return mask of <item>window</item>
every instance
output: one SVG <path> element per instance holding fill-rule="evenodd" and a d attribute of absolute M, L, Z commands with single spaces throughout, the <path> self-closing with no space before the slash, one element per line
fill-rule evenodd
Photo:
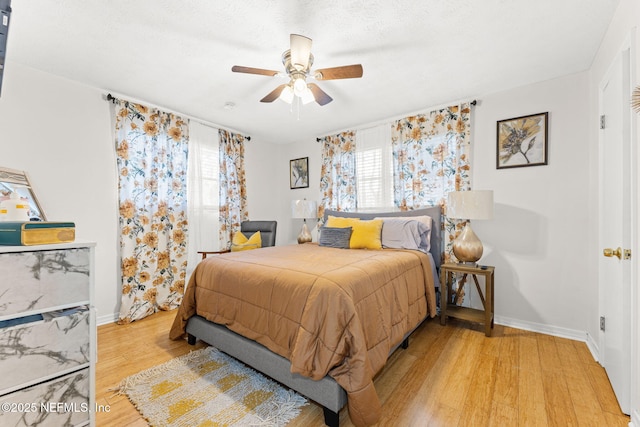
<path fill-rule="evenodd" d="M 393 207 L 393 175 L 391 141 L 391 128 L 388 123 L 377 127 L 356 131 L 356 174 L 357 196 L 357 210 L 361 212 L 387 210 Z"/>
<path fill-rule="evenodd" d="M 217 129 L 198 123 L 192 120 L 190 126 L 188 185 L 188 229 L 189 241 L 187 273 L 187 279 L 197 264 L 202 259 L 198 251 L 219 251 L 219 239 L 218 235 L 219 221 L 219 140 Z"/>
<path fill-rule="evenodd" d="M 201 168 L 202 204 L 202 209 L 216 213 L 216 221 L 218 221 L 217 215 L 219 211 L 219 154 L 217 140 L 217 135 L 215 135 L 215 141 L 209 141 L 202 145 L 200 151 L 201 158 L 200 160 Z"/>

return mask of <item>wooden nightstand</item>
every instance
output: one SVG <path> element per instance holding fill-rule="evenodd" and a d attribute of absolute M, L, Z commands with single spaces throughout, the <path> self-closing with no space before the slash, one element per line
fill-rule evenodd
<path fill-rule="evenodd" d="M 440 275 L 441 286 L 440 287 L 441 299 L 440 303 L 441 311 L 441 324 L 445 325 L 447 316 L 485 324 L 485 335 L 490 337 L 494 323 L 494 266 L 476 266 L 448 263 L 441 266 Z M 484 310 L 463 307 L 455 304 L 459 296 L 458 292 L 452 292 L 452 286 L 454 275 L 462 275 L 458 290 L 462 288 L 469 275 L 473 278 L 480 298 L 484 307 Z M 479 275 L 484 276 L 485 280 L 485 292 L 483 293 L 477 277 Z"/>

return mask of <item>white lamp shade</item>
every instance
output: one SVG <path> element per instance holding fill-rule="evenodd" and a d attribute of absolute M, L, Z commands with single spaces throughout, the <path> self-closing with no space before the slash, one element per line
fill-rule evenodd
<path fill-rule="evenodd" d="M 292 88 L 288 84 L 282 91 L 279 97 L 279 99 L 286 103 L 291 104 L 293 100 L 294 96 L 294 93 Z"/>
<path fill-rule="evenodd" d="M 292 201 L 292 217 L 300 219 L 313 218 L 317 217 L 317 205 L 315 201 L 311 201 L 306 199 L 304 200 L 296 200 Z"/>
<path fill-rule="evenodd" d="M 303 70 L 308 67 L 310 56 L 312 43 L 312 39 L 298 34 L 290 34 L 290 47 L 291 63 L 297 70 Z"/>
<path fill-rule="evenodd" d="M 310 89 L 307 87 L 304 92 L 301 98 L 302 100 L 303 105 L 305 105 L 316 100 L 314 96 Z"/>
<path fill-rule="evenodd" d="M 299 96 L 297 97 L 302 97 L 306 90 L 308 89 L 305 80 L 302 78 L 296 78 L 293 83 L 293 89 L 294 95 Z"/>
<path fill-rule="evenodd" d="M 447 212 L 447 217 L 457 219 L 461 219 L 480 220 L 493 218 L 493 190 L 471 190 L 469 191 L 456 191 L 448 193 Z"/>

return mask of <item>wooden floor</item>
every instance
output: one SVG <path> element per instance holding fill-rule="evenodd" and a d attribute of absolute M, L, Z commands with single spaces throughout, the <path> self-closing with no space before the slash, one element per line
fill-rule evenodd
<path fill-rule="evenodd" d="M 409 349 L 396 351 L 374 382 L 382 403 L 384 415 L 378 426 L 627 426 L 630 418 L 621 413 L 604 370 L 593 359 L 584 343 L 518 330 L 497 325 L 492 338 L 485 337 L 480 327 L 460 321 L 450 320 L 447 326 L 441 326 L 436 318 L 427 321 L 411 336 Z M 98 327 L 97 403 L 110 411 L 97 413 L 97 426 L 144 426 L 148 425 L 125 396 L 116 396 L 111 390 L 125 377 L 205 345 L 200 342 L 194 347 L 183 341 L 173 342 L 167 337 L 175 312 L 163 312 L 127 325 L 110 324 Z M 323 426 L 322 408 L 311 402 L 289 426 Z M 353 426 L 348 417 L 348 412 L 345 408 L 340 414 L 340 426 Z"/>

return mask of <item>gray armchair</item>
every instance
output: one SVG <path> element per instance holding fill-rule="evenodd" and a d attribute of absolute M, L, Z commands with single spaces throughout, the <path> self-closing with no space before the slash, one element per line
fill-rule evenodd
<path fill-rule="evenodd" d="M 257 221 L 245 221 L 241 223 L 241 232 L 249 239 L 255 232 L 260 231 L 261 233 L 262 247 L 266 247 L 275 246 L 276 239 L 277 221 L 268 221 L 261 220 Z"/>
<path fill-rule="evenodd" d="M 266 247 L 275 246 L 276 239 L 277 221 L 257 220 L 259 221 L 245 221 L 241 223 L 240 231 L 249 239 L 255 232 L 260 231 L 261 235 L 262 247 Z M 205 259 L 208 254 L 220 254 L 230 252 L 229 248 L 218 251 L 198 251 L 198 253 L 202 255 L 202 259 Z"/>

